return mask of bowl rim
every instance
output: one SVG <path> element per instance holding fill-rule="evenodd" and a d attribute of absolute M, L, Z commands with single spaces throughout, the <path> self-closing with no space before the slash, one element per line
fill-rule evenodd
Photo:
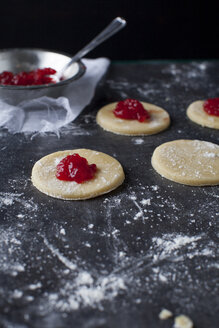
<path fill-rule="evenodd" d="M 25 86 L 15 85 L 4 85 L 0 84 L 0 89 L 15 90 L 33 90 L 47 88 L 54 88 L 68 84 L 73 81 L 78 79 L 84 74 L 86 70 L 86 66 L 84 64 L 81 60 L 78 60 L 77 63 L 79 67 L 79 69 L 77 73 L 72 77 L 56 83 L 43 84 L 39 85 L 29 85 Z M 73 56 L 65 52 L 55 51 L 47 49 L 41 48 L 30 48 L 24 47 L 16 48 L 18 47 L 15 48 L 8 48 L 0 49 L 0 53 L 6 52 L 9 51 L 20 51 L 18 50 L 34 51 L 49 52 L 51 53 L 63 55 L 71 59 L 72 57 Z"/>

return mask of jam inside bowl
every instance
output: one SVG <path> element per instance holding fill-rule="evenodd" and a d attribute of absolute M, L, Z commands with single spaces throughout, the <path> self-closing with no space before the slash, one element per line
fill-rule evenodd
<path fill-rule="evenodd" d="M 28 48 L 21 49 L 17 48 L 13 49 L 0 50 L 0 73 L 7 71 L 11 72 L 15 74 L 22 72 L 27 72 L 50 67 L 58 72 L 71 60 L 71 56 L 65 54 L 39 49 L 26 49 Z M 65 72 L 64 79 L 58 82 L 54 83 L 35 85 L 8 85 L 0 84 L 0 100 L 6 101 L 8 103 L 14 105 L 22 101 L 37 98 L 43 96 L 57 97 L 62 96 L 66 96 L 66 90 L 69 84 L 80 78 L 85 72 L 86 68 L 82 62 L 79 61 L 72 64 Z"/>

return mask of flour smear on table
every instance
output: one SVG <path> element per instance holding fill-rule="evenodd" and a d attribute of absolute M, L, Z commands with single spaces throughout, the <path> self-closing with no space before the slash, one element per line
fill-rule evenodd
<path fill-rule="evenodd" d="M 66 238 L 65 220 L 62 224 L 53 223 L 55 241 L 47 236 L 41 227 L 31 238 L 31 243 L 34 250 L 34 243 L 42 243 L 42 253 L 31 255 L 31 251 L 26 254 L 22 246 L 24 242 L 30 243 L 28 232 L 30 228 L 30 221 L 36 221 L 40 211 L 40 204 L 36 204 L 33 199 L 26 198 L 23 193 L 10 192 L 6 193 L 0 192 L 0 212 L 7 211 L 6 218 L 10 220 L 10 212 L 15 204 L 19 210 L 16 216 L 11 219 L 14 223 L 9 226 L 0 228 L 0 273 L 10 275 L 12 280 L 17 278 L 25 272 L 31 278 L 28 273 L 33 260 L 36 266 L 47 270 L 47 261 L 53 261 L 56 284 L 50 291 L 43 292 L 45 283 L 43 275 L 38 274 L 38 279 L 21 285 L 12 283 L 10 292 L 6 295 L 10 301 L 21 298 L 26 300 L 27 304 L 34 305 L 40 313 L 59 311 L 65 313 L 87 307 L 102 309 L 105 302 L 109 302 L 124 294 L 138 304 L 145 300 L 142 296 L 142 290 L 149 303 L 153 301 L 153 296 L 163 286 L 175 284 L 175 292 L 172 296 L 175 303 L 180 302 L 187 311 L 197 305 L 201 296 L 208 290 L 210 282 L 201 283 L 195 273 L 190 272 L 190 262 L 197 262 L 197 271 L 201 270 L 203 264 L 207 270 L 217 270 L 219 266 L 216 262 L 217 244 L 204 233 L 195 234 L 170 232 L 157 235 L 152 235 L 150 240 L 143 240 L 144 237 L 142 233 L 134 237 L 133 242 L 137 245 L 141 245 L 137 254 L 128 256 L 128 247 L 121 235 L 122 231 L 115 225 L 114 216 L 122 207 L 123 202 L 127 196 L 130 201 L 130 208 L 125 209 L 120 215 L 123 219 L 123 223 L 125 230 L 139 223 L 148 226 L 156 225 L 166 220 L 178 220 L 178 214 L 181 210 L 170 196 L 165 197 L 159 185 L 143 186 L 139 183 L 137 192 L 129 187 L 129 194 L 122 193 L 118 196 L 106 197 L 101 207 L 107 224 L 105 230 L 99 232 L 92 222 L 81 228 L 82 237 L 95 234 L 109 242 L 111 249 L 112 270 L 108 271 L 104 267 L 98 271 L 85 263 L 78 257 L 70 256 L 66 251 L 71 250 Z M 186 278 L 189 286 L 196 290 L 192 304 L 185 296 L 185 288 L 181 282 Z M 95 247 L 95 252 L 101 254 L 101 250 L 85 238 L 81 247 L 87 247 L 87 253 Z M 186 217 L 188 226 L 193 226 L 198 218 L 191 210 Z M 165 207 L 171 207 L 173 211 L 173 216 L 168 218 L 165 212 Z M 209 227 L 214 221 L 213 213 L 209 221 Z M 218 196 L 213 193 L 212 198 L 218 201 Z M 16 181 L 11 181 L 11 185 L 16 188 Z M 4 286 L 0 293 L 4 295 Z M 217 291 L 215 279 L 215 296 Z M 142 279 L 142 272 L 146 273 Z M 57 244 L 62 245 L 61 249 Z"/>

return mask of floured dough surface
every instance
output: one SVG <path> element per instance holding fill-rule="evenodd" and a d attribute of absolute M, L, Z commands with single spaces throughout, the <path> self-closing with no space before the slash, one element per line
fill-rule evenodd
<path fill-rule="evenodd" d="M 190 104 L 187 110 L 187 115 L 189 118 L 189 119 L 198 124 L 204 127 L 214 128 L 215 129 L 219 129 L 219 117 L 213 115 L 209 115 L 204 111 L 203 107 L 204 101 L 198 100 L 200 101 L 196 101 Z"/>
<path fill-rule="evenodd" d="M 211 185 L 215 185 L 219 184 L 219 146 L 209 142 L 197 140 L 177 140 L 165 143 L 156 148 L 152 156 L 152 166 L 159 174 L 168 179 L 179 183 L 194 186 Z"/>
<path fill-rule="evenodd" d="M 170 118 L 168 113 L 162 108 L 146 102 L 140 102 L 149 113 L 151 117 L 149 121 L 145 122 L 140 122 L 136 120 L 128 120 L 119 118 L 114 115 L 113 111 L 118 103 L 114 102 L 103 107 L 98 111 L 96 120 L 98 124 L 104 129 L 111 132 L 118 134 L 127 135 L 146 135 L 155 134 L 164 130 L 169 126 L 170 122 Z"/>
<path fill-rule="evenodd" d="M 192 321 L 188 316 L 184 315 L 180 315 L 176 317 L 175 316 L 174 324 L 174 328 L 193 328 L 193 323 Z"/>
<path fill-rule="evenodd" d="M 68 150 L 56 152 L 48 155 L 42 158 L 38 161 L 35 164 L 32 171 L 32 183 L 37 189 L 46 194 L 53 197 L 69 200 L 86 199 L 95 197 L 103 194 L 115 189 L 120 185 L 121 185 L 125 178 L 122 166 L 116 159 L 106 154 L 97 151 L 86 149 L 76 149 L 74 150 Z M 63 181 L 56 178 L 56 166 L 63 158 L 74 153 L 86 158 L 89 164 L 96 164 L 97 168 L 94 178 L 81 184 L 79 184 L 73 181 Z"/>
<path fill-rule="evenodd" d="M 162 310 L 159 314 L 159 319 L 164 320 L 165 320 L 173 316 L 173 313 L 167 309 L 162 309 Z"/>

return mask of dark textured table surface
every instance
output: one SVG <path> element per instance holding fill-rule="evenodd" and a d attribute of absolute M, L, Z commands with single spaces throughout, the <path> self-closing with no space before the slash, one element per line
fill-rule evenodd
<path fill-rule="evenodd" d="M 61 130 L 60 138 L 51 133 L 40 135 L 10 134 L 2 129 L 0 135 L 0 168 L 1 176 L 0 199 L 0 327 L 24 328 L 29 327 L 137 328 L 172 327 L 173 319 L 162 321 L 157 317 L 162 308 L 170 309 L 175 316 L 182 313 L 189 316 L 197 328 L 217 328 L 219 320 L 218 239 L 219 192 L 217 187 L 193 187 L 177 184 L 161 177 L 152 168 L 150 162 L 153 151 L 161 143 L 176 139 L 196 139 L 219 143 L 219 131 L 202 127 L 188 120 L 185 109 L 192 101 L 219 96 L 219 62 L 205 62 L 181 63 L 113 63 L 98 88 L 92 102 L 73 123 Z M 41 193 L 32 186 L 30 179 L 33 164 L 44 155 L 60 150 L 84 147 L 101 151 L 117 158 L 123 166 L 126 176 L 124 184 L 116 190 L 99 198 L 83 201 L 65 201 L 51 198 Z M 102 105 L 129 97 L 136 98 L 165 108 L 171 115 L 171 126 L 160 134 L 142 137 L 131 137 L 116 135 L 103 130 L 95 123 L 95 115 Z"/>

